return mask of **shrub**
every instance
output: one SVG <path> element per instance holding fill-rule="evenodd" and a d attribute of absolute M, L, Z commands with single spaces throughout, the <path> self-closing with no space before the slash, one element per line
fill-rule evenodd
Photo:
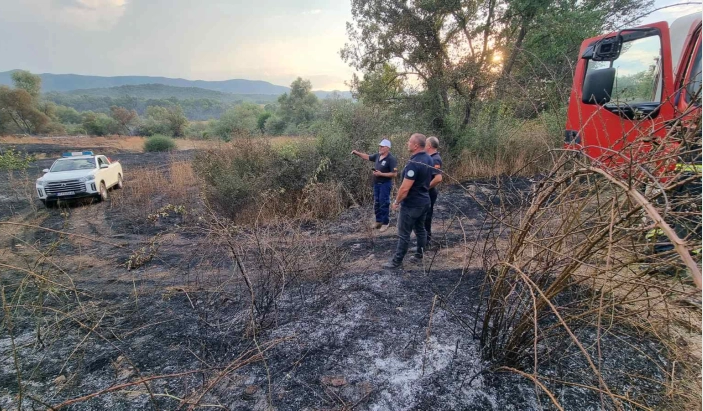
<path fill-rule="evenodd" d="M 157 152 L 170 151 L 176 149 L 176 144 L 173 138 L 167 136 L 161 135 L 155 135 L 150 137 L 145 141 L 144 146 L 144 152 Z"/>
<path fill-rule="evenodd" d="M 345 207 L 351 204 L 350 192 L 353 188 L 345 186 L 346 182 L 354 179 L 349 170 L 331 171 L 332 165 L 330 159 L 324 156 L 315 142 L 308 140 L 292 141 L 280 147 L 272 147 L 267 140 L 241 138 L 222 148 L 209 150 L 198 154 L 193 162 L 196 173 L 207 183 L 207 197 L 218 210 L 237 220 L 250 222 L 261 215 L 270 219 L 278 216 L 287 217 L 324 218 L 335 216 Z M 356 185 L 363 185 L 370 194 L 366 178 Z M 341 180 L 342 175 L 348 179 Z"/>
<path fill-rule="evenodd" d="M 30 155 L 21 153 L 17 151 L 12 148 L 9 148 L 3 151 L 0 151 L 0 170 L 24 170 L 28 168 L 30 163 L 34 161 L 34 157 Z"/>
<path fill-rule="evenodd" d="M 74 108 L 61 105 L 56 105 L 55 112 L 57 117 L 61 123 L 66 124 L 77 124 L 81 123 L 82 119 L 81 114 Z"/>
<path fill-rule="evenodd" d="M 222 115 L 219 120 L 213 122 L 212 129 L 214 134 L 229 142 L 233 134 L 253 133 L 259 132 L 258 119 L 264 110 L 257 105 L 250 103 L 242 103 L 229 110 Z"/>
<path fill-rule="evenodd" d="M 152 117 L 148 117 L 142 121 L 137 130 L 137 134 L 144 136 L 163 135 L 171 135 L 171 132 L 167 123 L 156 119 Z"/>
<path fill-rule="evenodd" d="M 285 121 L 280 117 L 276 115 L 272 115 L 267 119 L 265 121 L 265 131 L 267 134 L 275 136 L 283 134 L 287 126 Z"/>
<path fill-rule="evenodd" d="M 99 136 L 103 136 L 111 134 L 116 134 L 119 132 L 120 126 L 117 121 L 103 113 L 85 112 L 87 113 L 83 113 L 83 119 L 82 124 L 87 133 L 87 134 Z"/>
<path fill-rule="evenodd" d="M 208 139 L 210 136 L 209 128 L 212 121 L 193 121 L 188 126 L 185 131 L 185 136 L 191 139 Z"/>

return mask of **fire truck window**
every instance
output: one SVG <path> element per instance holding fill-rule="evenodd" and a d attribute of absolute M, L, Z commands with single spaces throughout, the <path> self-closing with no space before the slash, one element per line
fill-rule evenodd
<path fill-rule="evenodd" d="M 686 99 L 687 103 L 690 103 L 692 97 L 696 96 L 699 103 L 701 99 L 701 85 L 702 77 L 701 72 L 702 68 L 701 61 L 701 47 L 700 43 L 696 55 L 693 60 L 691 70 L 689 76 L 689 82 L 687 86 Z"/>
<path fill-rule="evenodd" d="M 648 102 L 661 102 L 662 85 L 661 76 L 661 44 L 659 36 L 651 36 L 624 43 L 618 58 L 612 62 L 612 66 L 617 69 L 615 81 L 611 103 L 623 103 L 632 104 Z M 586 70 L 590 71 L 610 67 L 611 62 L 598 62 L 590 61 Z"/>

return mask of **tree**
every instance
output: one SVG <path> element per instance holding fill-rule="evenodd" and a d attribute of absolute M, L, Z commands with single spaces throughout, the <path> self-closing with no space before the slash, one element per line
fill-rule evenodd
<path fill-rule="evenodd" d="M 168 107 L 156 106 L 151 106 L 147 107 L 146 114 L 147 118 L 140 128 L 140 134 L 148 135 L 163 134 L 171 135 L 177 137 L 183 136 L 188 125 L 188 120 L 185 116 L 182 107 L 178 105 Z"/>
<path fill-rule="evenodd" d="M 352 16 L 355 22 L 346 24 L 350 42 L 341 50 L 341 57 L 353 67 L 373 78 L 383 71 L 383 65 L 388 64 L 398 68 L 398 76 L 419 81 L 422 90 L 414 95 L 422 100 L 422 112 L 432 114 L 431 127 L 441 130 L 445 125 L 445 118 L 450 112 L 450 104 L 455 102 L 463 106 L 462 126 L 468 125 L 477 102 L 494 96 L 496 83 L 499 78 L 508 76 L 524 62 L 518 59 L 526 47 L 539 52 L 552 54 L 566 43 L 563 39 L 554 35 L 546 27 L 559 27 L 553 33 L 574 31 L 579 34 L 567 36 L 569 46 L 575 43 L 573 36 L 583 40 L 583 31 L 598 30 L 617 25 L 629 11 L 646 9 L 652 0 L 620 0 L 613 2 L 566 0 L 551 2 L 544 0 L 492 0 L 480 1 L 432 0 L 409 2 L 402 0 L 352 0 Z"/>
<path fill-rule="evenodd" d="M 24 90 L 34 99 L 38 99 L 40 94 L 42 81 L 40 76 L 31 73 L 27 71 L 22 70 L 18 70 L 12 73 L 12 78 L 15 88 Z"/>
<path fill-rule="evenodd" d="M 5 124 L 12 123 L 22 132 L 29 134 L 39 133 L 45 128 L 50 121 L 50 118 L 35 107 L 33 98 L 25 89 L 11 89 L 5 86 L 0 86 L 0 111 L 1 123 Z"/>
<path fill-rule="evenodd" d="M 267 120 L 272 116 L 272 112 L 266 111 L 260 114 L 257 119 L 257 127 L 261 134 L 265 134 L 266 130 L 265 127 Z"/>
<path fill-rule="evenodd" d="M 489 0 L 485 2 L 461 2 L 453 0 L 440 0 L 409 3 L 403 0 L 352 0 L 352 14 L 357 27 L 348 23 L 348 34 L 351 41 L 341 52 L 342 58 L 360 71 L 367 73 L 376 71 L 386 62 L 400 67 L 399 76 L 419 79 L 423 89 L 424 111 L 429 111 L 434 117 L 431 121 L 433 128 L 441 130 L 445 125 L 445 117 L 450 113 L 450 92 L 456 93 L 466 104 L 464 123 L 468 123 L 473 102 L 495 77 L 493 55 L 496 42 L 497 0 Z"/>
<path fill-rule="evenodd" d="M 122 133 L 130 135 L 133 134 L 134 126 L 138 120 L 138 113 L 134 110 L 127 110 L 126 108 L 117 106 L 112 106 L 110 109 L 111 113 L 111 117 L 119 124 L 119 128 Z"/>
<path fill-rule="evenodd" d="M 635 9 L 639 15 L 652 7 L 652 0 L 620 0 L 615 2 L 563 0 L 554 2 L 543 0 L 512 0 L 506 4 L 501 35 L 503 45 L 502 50 L 504 57 L 500 79 L 496 88 L 496 98 L 501 100 L 511 97 L 509 90 L 519 89 L 523 98 L 529 96 L 529 101 L 525 102 L 534 113 L 534 106 L 547 108 L 551 106 L 561 106 L 568 96 L 572 81 L 573 69 L 573 61 L 577 58 L 581 43 L 584 39 L 621 28 L 626 24 L 632 25 L 631 17 Z"/>
<path fill-rule="evenodd" d="M 314 118 L 319 103 L 317 98 L 312 92 L 312 83 L 299 77 L 291 83 L 291 89 L 290 93 L 285 93 L 278 98 L 279 108 L 279 112 L 283 120 L 287 123 L 292 124 L 297 126 L 301 124 L 311 122 Z"/>
<path fill-rule="evenodd" d="M 266 134 L 275 136 L 283 134 L 286 128 L 286 122 L 279 116 L 274 114 L 269 117 L 266 121 L 264 126 Z"/>
<path fill-rule="evenodd" d="M 184 135 L 186 127 L 188 126 L 188 120 L 183 111 L 182 107 L 178 104 L 167 109 L 166 119 L 169 125 L 169 129 L 174 137 L 180 137 Z"/>
<path fill-rule="evenodd" d="M 364 73 L 362 80 L 354 73 L 351 83 L 352 92 L 354 97 L 366 105 L 372 106 L 392 104 L 402 98 L 407 97 L 405 91 L 406 86 L 404 77 L 398 73 L 397 69 L 388 63 L 383 63 L 380 67 L 375 70 Z"/>
<path fill-rule="evenodd" d="M 68 107 L 61 105 L 57 105 L 55 110 L 56 116 L 61 123 L 66 124 L 78 124 L 82 122 L 82 118 L 80 113 L 72 107 Z"/>
<path fill-rule="evenodd" d="M 82 124 L 87 134 L 91 135 L 102 136 L 113 134 L 117 134 L 120 130 L 120 126 L 117 121 L 104 113 L 95 113 L 90 111 L 83 113 L 83 117 Z"/>
<path fill-rule="evenodd" d="M 214 133 L 225 140 L 229 140 L 233 133 L 252 133 L 257 132 L 260 128 L 258 122 L 261 115 L 264 114 L 263 109 L 257 105 L 250 103 L 242 103 L 229 110 L 222 115 L 219 120 L 213 123 Z"/>

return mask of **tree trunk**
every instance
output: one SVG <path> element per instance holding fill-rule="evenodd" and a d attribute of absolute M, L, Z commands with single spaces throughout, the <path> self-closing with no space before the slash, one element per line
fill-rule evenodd
<path fill-rule="evenodd" d="M 527 33 L 527 27 L 532 19 L 531 17 L 523 19 L 517 39 L 516 39 L 514 48 L 513 48 L 509 58 L 505 64 L 503 68 L 502 74 L 502 78 L 507 79 L 511 72 L 513 68 L 522 45 Z"/>
<path fill-rule="evenodd" d="M 461 124 L 460 129 L 463 130 L 469 125 L 471 118 L 473 103 L 478 93 L 478 86 L 475 82 L 471 90 L 465 100 L 464 117 Z"/>

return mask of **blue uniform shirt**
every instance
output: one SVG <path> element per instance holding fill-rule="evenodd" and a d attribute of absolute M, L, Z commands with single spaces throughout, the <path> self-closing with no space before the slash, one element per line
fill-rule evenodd
<path fill-rule="evenodd" d="M 425 152 L 421 152 L 412 156 L 403 170 L 403 178 L 414 181 L 408 193 L 407 197 L 403 200 L 401 205 L 407 207 L 418 207 L 430 204 L 429 187 L 433 175 L 434 165 L 432 158 Z"/>
<path fill-rule="evenodd" d="M 388 173 L 397 171 L 397 162 L 396 158 L 389 153 L 387 156 L 382 159 L 380 153 L 375 153 L 369 156 L 369 161 L 374 162 L 374 169 L 380 172 L 384 173 Z M 392 178 L 386 177 L 374 177 L 374 183 L 382 183 L 393 180 Z"/>

